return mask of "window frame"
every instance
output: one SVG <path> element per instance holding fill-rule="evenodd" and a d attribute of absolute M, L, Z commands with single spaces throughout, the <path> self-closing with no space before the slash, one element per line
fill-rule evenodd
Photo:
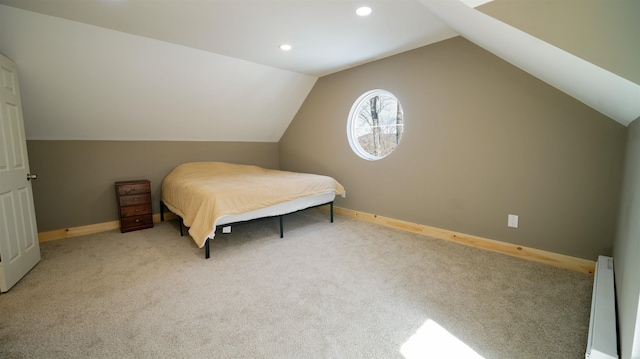
<path fill-rule="evenodd" d="M 398 98 L 392 92 L 382 89 L 375 89 L 363 93 L 353 104 L 350 110 L 347 122 L 347 137 L 351 148 L 354 153 L 365 160 L 374 161 L 382 159 L 388 156 L 397 149 L 403 137 L 405 124 L 404 111 Z M 383 155 L 379 156 L 370 153 L 363 148 L 362 147 L 355 136 L 355 127 L 357 124 L 357 117 L 365 103 L 375 96 L 384 96 L 392 98 L 396 101 L 400 109 L 402 116 L 402 131 L 396 146 L 387 153 Z M 378 128 L 390 126 L 398 126 L 396 125 L 379 125 Z"/>

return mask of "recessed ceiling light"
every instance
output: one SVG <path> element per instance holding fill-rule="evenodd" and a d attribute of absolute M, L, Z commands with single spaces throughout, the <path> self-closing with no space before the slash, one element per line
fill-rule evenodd
<path fill-rule="evenodd" d="M 368 7 L 365 6 L 361 7 L 356 10 L 356 14 L 360 16 L 368 16 L 370 13 L 371 15 L 372 9 L 369 7 Z"/>
<path fill-rule="evenodd" d="M 288 44 L 283 44 L 278 47 L 283 51 L 290 51 L 292 48 L 292 46 Z"/>

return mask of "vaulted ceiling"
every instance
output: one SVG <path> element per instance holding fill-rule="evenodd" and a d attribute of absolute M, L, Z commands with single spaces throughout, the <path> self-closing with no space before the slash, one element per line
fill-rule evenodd
<path fill-rule="evenodd" d="M 318 77 L 456 36 L 463 36 L 625 125 L 640 116 L 640 45 L 635 36 L 639 31 L 640 2 L 633 0 L 585 0 L 578 2 L 567 0 L 497 0 L 474 9 L 455 0 L 373 0 L 365 3 L 374 11 L 367 17 L 356 16 L 355 9 L 366 2 L 358 0 L 253 0 L 179 0 L 164 1 L 130 0 L 0 0 L 0 51 L 18 63 L 27 138 L 32 139 L 278 141 L 316 81 Z M 286 42 L 294 47 L 285 53 L 277 47 Z"/>

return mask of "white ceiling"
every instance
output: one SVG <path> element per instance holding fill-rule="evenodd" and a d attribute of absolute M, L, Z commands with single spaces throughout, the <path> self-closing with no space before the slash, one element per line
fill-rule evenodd
<path fill-rule="evenodd" d="M 626 126 L 640 115 L 640 86 L 459 3 L 455 0 L 139 0 L 0 0 L 0 51 L 18 63 L 27 139 L 248 141 L 278 142 L 318 77 L 453 37 L 459 34 Z M 365 3 L 374 10 L 369 17 L 357 17 L 355 9 Z M 283 43 L 292 44 L 292 51 L 283 52 L 277 47 Z"/>
<path fill-rule="evenodd" d="M 498 20 L 472 9 L 458 1 L 446 1 L 418 0 L 426 7 L 467 39 L 571 96 L 626 126 L 640 116 L 640 85 L 585 60 Z"/>
<path fill-rule="evenodd" d="M 449 38 L 458 34 L 414 0 L 173 0 L 156 1 L 146 0 L 0 0 L 1 4 L 180 45 L 290 71 L 319 77 L 324 75 Z M 358 17 L 354 11 L 364 3 L 374 9 L 370 16 Z M 278 48 L 281 43 L 290 43 L 294 48 L 285 53 Z"/>
<path fill-rule="evenodd" d="M 17 63 L 26 137 L 30 140 L 166 140 L 278 142 L 318 78 L 292 72 L 187 47 L 0 5 L 0 51 Z"/>

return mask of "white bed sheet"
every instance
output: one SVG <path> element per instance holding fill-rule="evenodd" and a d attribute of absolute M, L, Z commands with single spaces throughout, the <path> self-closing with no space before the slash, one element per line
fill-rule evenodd
<path fill-rule="evenodd" d="M 213 225 L 212 231 L 209 233 L 208 238 L 212 239 L 214 238 L 217 226 L 250 220 L 259 218 L 283 215 L 319 205 L 326 204 L 333 201 L 335 198 L 335 192 L 328 192 L 311 196 L 299 198 L 268 207 L 263 208 L 256 210 L 239 214 L 222 216 L 217 219 Z"/>

